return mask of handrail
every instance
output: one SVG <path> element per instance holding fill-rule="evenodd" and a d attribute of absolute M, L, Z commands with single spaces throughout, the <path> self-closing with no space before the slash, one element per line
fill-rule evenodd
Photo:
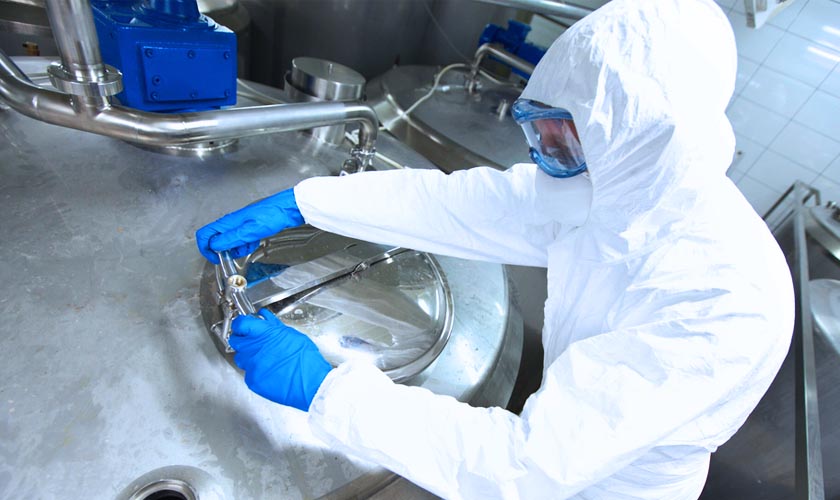
<path fill-rule="evenodd" d="M 800 500 L 825 500 L 822 457 L 814 343 L 814 330 L 810 302 L 810 281 L 805 219 L 807 207 L 805 201 L 815 189 L 797 181 L 788 192 L 793 194 L 795 200 L 800 200 L 794 208 L 793 224 L 795 260 L 792 267 L 796 300 L 796 316 L 798 320 L 794 329 L 795 377 L 795 499 Z"/>

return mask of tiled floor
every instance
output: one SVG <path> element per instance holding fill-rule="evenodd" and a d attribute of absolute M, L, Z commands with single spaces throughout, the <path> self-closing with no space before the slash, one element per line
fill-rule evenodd
<path fill-rule="evenodd" d="M 759 213 L 763 213 L 783 191 L 797 179 L 811 183 L 822 190 L 826 199 L 840 200 L 840 2 L 833 0 L 795 0 L 765 26 L 756 30 L 747 27 L 742 0 L 721 0 L 717 2 L 726 13 L 733 27 L 739 56 L 739 65 L 735 93 L 727 111 L 736 134 L 737 144 L 736 153 L 728 173 Z"/>

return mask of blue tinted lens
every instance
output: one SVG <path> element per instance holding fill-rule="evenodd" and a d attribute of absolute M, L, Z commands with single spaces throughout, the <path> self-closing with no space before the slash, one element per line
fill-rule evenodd
<path fill-rule="evenodd" d="M 517 99 L 514 103 L 511 109 L 511 114 L 515 121 L 519 124 L 529 121 L 541 119 L 550 119 L 552 118 L 572 120 L 572 115 L 567 110 L 560 108 L 553 108 L 538 102 L 526 99 Z"/>
<path fill-rule="evenodd" d="M 587 167 L 585 162 L 573 168 L 568 168 L 564 165 L 560 163 L 555 159 L 551 157 L 544 157 L 533 147 L 529 149 L 529 154 L 533 162 L 543 171 L 550 176 L 558 178 L 568 178 L 579 174 L 585 171 Z"/>

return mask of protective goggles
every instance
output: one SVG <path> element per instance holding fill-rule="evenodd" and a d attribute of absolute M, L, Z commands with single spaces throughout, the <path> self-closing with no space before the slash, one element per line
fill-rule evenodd
<path fill-rule="evenodd" d="M 530 150 L 530 157 L 547 174 L 554 177 L 570 177 L 581 173 L 587 168 L 580 142 L 570 113 L 564 109 L 549 107 L 539 102 L 527 99 L 519 99 L 512 105 L 512 113 L 514 120 L 523 128 Z"/>

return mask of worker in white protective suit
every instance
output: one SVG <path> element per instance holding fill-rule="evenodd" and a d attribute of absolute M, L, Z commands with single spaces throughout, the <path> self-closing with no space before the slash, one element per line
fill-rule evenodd
<path fill-rule="evenodd" d="M 725 173 L 733 155 L 734 137 L 724 112 L 733 90 L 736 68 L 734 38 L 726 17 L 711 0 L 614 0 L 576 24 L 555 41 L 535 71 L 513 112 L 525 130 L 535 163 L 515 165 L 505 172 L 480 167 L 447 175 L 428 170 L 401 170 L 305 180 L 290 190 L 229 215 L 198 231 L 199 247 L 212 260 L 216 250 L 250 251 L 260 238 L 301 222 L 351 237 L 459 257 L 548 268 L 548 297 L 545 306 L 543 383 L 518 416 L 501 408 L 476 408 L 421 388 L 397 385 L 374 366 L 355 361 L 331 369 L 302 335 L 271 318 L 239 317 L 231 341 L 250 387 L 269 398 L 307 410 L 312 428 L 331 448 L 381 465 L 446 498 L 579 498 L 583 499 L 696 498 L 704 486 L 711 453 L 733 435 L 770 385 L 788 350 L 794 317 L 791 280 L 785 260 L 770 232 Z M 569 147 L 559 149 L 554 132 L 559 126 Z"/>

